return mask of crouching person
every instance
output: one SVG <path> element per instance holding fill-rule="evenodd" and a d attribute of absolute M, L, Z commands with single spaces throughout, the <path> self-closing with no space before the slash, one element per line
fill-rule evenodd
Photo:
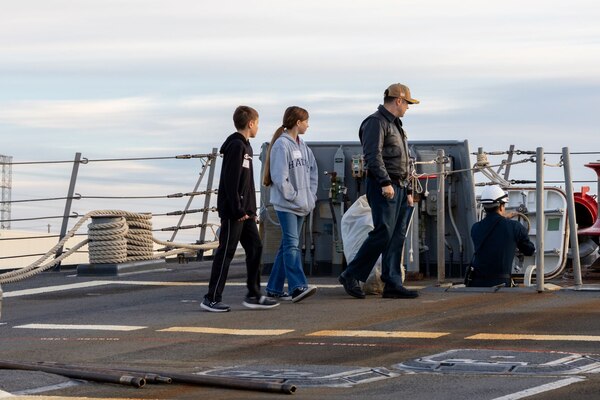
<path fill-rule="evenodd" d="M 486 213 L 485 218 L 473 225 L 471 231 L 471 236 L 475 251 L 471 267 L 471 278 L 467 281 L 468 286 L 481 287 L 489 287 L 503 285 L 510 287 L 512 283 L 511 273 L 515 252 L 517 248 L 526 256 L 531 256 L 535 251 L 535 246 L 530 240 L 526 228 L 517 221 L 510 220 L 506 213 L 505 207 L 508 200 L 508 195 L 498 185 L 484 187 L 480 201 Z"/>

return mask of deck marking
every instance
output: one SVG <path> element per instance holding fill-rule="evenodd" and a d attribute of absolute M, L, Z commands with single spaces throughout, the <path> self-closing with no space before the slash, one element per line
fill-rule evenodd
<path fill-rule="evenodd" d="M 5 298 L 16 297 L 39 294 L 49 293 L 67 290 L 87 288 L 110 285 L 127 285 L 150 286 L 171 286 L 175 287 L 188 286 L 208 286 L 208 282 L 179 282 L 157 281 L 145 281 L 103 280 L 90 281 L 71 284 L 49 286 L 36 288 L 12 291 L 3 293 Z M 332 289 L 343 288 L 338 284 L 324 284 L 316 286 L 319 288 L 324 289 Z M 248 286 L 245 282 L 228 282 L 226 286 L 243 287 Z M 422 289 L 426 286 L 406 286 L 412 289 Z"/>
<path fill-rule="evenodd" d="M 179 282 L 157 281 L 107 281 L 114 284 L 129 285 L 152 286 L 203 286 L 207 286 L 209 282 Z M 246 286 L 246 283 L 240 282 L 235 282 L 229 283 L 228 281 L 227 286 Z"/>
<path fill-rule="evenodd" d="M 47 386 L 24 390 L 15 392 L 14 395 L 29 395 L 47 392 L 62 389 L 68 388 L 81 385 L 77 382 L 73 380 L 61 383 Z"/>
<path fill-rule="evenodd" d="M 83 288 L 100 286 L 105 285 L 111 283 L 111 281 L 88 281 L 90 282 L 85 282 L 70 284 L 51 286 L 29 289 L 13 291 L 4 293 L 4 298 L 12 297 L 16 297 L 28 295 L 46 293 L 59 291 L 66 290 Z"/>
<path fill-rule="evenodd" d="M 236 335 L 245 336 L 274 336 L 283 335 L 294 331 L 295 330 L 277 329 L 232 329 L 222 328 L 200 327 L 173 327 L 159 330 L 157 332 L 184 332 L 193 333 L 216 334 Z"/>
<path fill-rule="evenodd" d="M 573 377 L 554 382 L 523 390 L 524 391 L 517 392 L 507 395 L 493 399 L 494 400 L 516 400 L 532 396 L 538 394 L 561 388 L 572 384 L 580 382 L 585 380 L 585 378 L 579 377 Z"/>
<path fill-rule="evenodd" d="M 526 334 L 490 334 L 481 333 L 464 338 L 471 340 L 522 340 L 545 341 L 582 341 L 593 342 L 600 341 L 600 336 L 590 335 L 548 335 Z"/>
<path fill-rule="evenodd" d="M 60 330 L 89 330 L 112 331 L 131 331 L 143 329 L 148 328 L 144 326 L 136 326 L 114 325 L 79 325 L 57 324 L 27 324 L 25 325 L 16 326 L 13 328 L 28 329 L 37 329 Z"/>
<path fill-rule="evenodd" d="M 307 336 L 316 336 L 339 337 L 362 337 L 385 338 L 415 338 L 434 339 L 448 335 L 451 333 L 443 332 L 421 332 L 399 331 L 384 331 L 362 330 L 323 330 L 308 334 Z"/>

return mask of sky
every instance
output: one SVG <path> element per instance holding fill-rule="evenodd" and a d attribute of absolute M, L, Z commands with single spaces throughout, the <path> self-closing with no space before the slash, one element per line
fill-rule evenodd
<path fill-rule="evenodd" d="M 383 91 L 390 83 L 403 82 L 422 103 L 410 107 L 403 120 L 410 140 L 468 140 L 471 150 L 502 151 L 514 143 L 517 149 L 559 152 L 566 146 L 573 152 L 599 151 L 600 65 L 600 9 L 596 1 L 506 0 L 501 2 L 424 0 L 314 1 L 96 0 L 0 0 L 0 116 L 1 154 L 12 156 L 14 161 L 72 160 L 77 151 L 87 158 L 149 157 L 207 153 L 234 130 L 231 116 L 236 106 L 247 103 L 260 112 L 260 131 L 254 142 L 255 153 L 272 136 L 287 106 L 298 105 L 310 111 L 310 125 L 305 141 L 356 141 L 359 123 L 381 103 Z M 153 162 L 93 163 L 81 167 L 76 191 L 86 195 L 155 195 L 192 191 L 201 165 L 197 159 Z M 71 164 L 13 166 L 12 200 L 66 196 Z M 160 212 L 182 209 L 187 198 L 166 202 L 141 201 L 117 204 L 90 201 L 76 203 L 73 209 L 81 214 L 93 209 L 122 208 Z M 13 203 L 12 218 L 62 214 L 63 202 Z M 582 164 L 600 159 L 599 155 L 573 156 L 575 179 L 596 180 L 596 175 Z M 12 222 L 13 229 L 58 229 L 60 220 Z M 525 172 L 515 169 L 511 177 L 531 179 L 532 163 Z M 560 179 L 563 172 L 548 167 L 547 177 Z M 549 163 L 559 161 L 549 156 Z"/>

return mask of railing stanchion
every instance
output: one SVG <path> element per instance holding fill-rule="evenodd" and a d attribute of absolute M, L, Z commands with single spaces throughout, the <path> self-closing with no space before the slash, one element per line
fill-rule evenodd
<path fill-rule="evenodd" d="M 207 194 L 205 195 L 205 199 L 203 215 L 202 220 L 202 225 L 199 239 L 198 244 L 204 244 L 206 235 L 206 228 L 208 221 L 209 211 L 213 184 L 217 157 L 218 157 L 218 149 L 213 147 L 210 159 L 210 167 L 208 179 L 207 184 Z M 197 253 L 197 260 L 200 261 L 203 259 L 204 250 L 199 250 Z"/>
<path fill-rule="evenodd" d="M 437 255 L 437 278 L 438 284 L 444 283 L 445 279 L 445 154 L 443 149 L 439 149 L 437 152 L 437 172 L 438 176 L 437 205 L 437 249 L 436 247 Z"/>
<path fill-rule="evenodd" d="M 190 195 L 190 196 L 182 213 L 171 237 L 168 241 L 172 242 L 175 238 L 182 223 L 188 211 L 195 196 L 194 194 Z M 211 161 L 209 156 L 207 163 L 203 167 L 200 173 L 197 181 L 193 190 L 194 193 L 197 192 Z"/>
<path fill-rule="evenodd" d="M 544 264 L 544 244 L 545 222 L 545 214 L 544 209 L 545 205 L 544 196 L 544 150 L 541 146 L 536 149 L 536 272 L 537 292 L 544 292 L 545 267 Z"/>
<path fill-rule="evenodd" d="M 565 186 L 567 198 L 567 207 L 570 236 L 572 263 L 576 288 L 583 284 L 582 279 L 580 255 L 577 233 L 578 228 L 576 220 L 572 178 L 571 173 L 570 154 L 568 146 L 562 149 L 563 164 L 565 180 Z"/>
<path fill-rule="evenodd" d="M 69 219 L 71 212 L 71 207 L 75 189 L 77 179 L 78 171 L 81 160 L 81 153 L 77 152 L 74 159 L 69 188 L 65 205 L 60 235 L 59 242 L 65 237 L 67 231 Z M 57 251 L 55 255 L 55 259 L 59 257 L 63 252 L 63 245 Z M 61 263 L 59 262 L 51 271 L 60 271 L 60 267 Z"/>

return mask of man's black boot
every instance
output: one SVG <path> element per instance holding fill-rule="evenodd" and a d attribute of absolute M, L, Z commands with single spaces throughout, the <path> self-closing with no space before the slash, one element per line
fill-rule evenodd
<path fill-rule="evenodd" d="M 407 289 L 402 286 L 398 287 L 389 289 L 385 287 L 382 296 L 384 298 L 415 298 L 419 296 L 419 293 L 416 291 Z"/>
<path fill-rule="evenodd" d="M 337 278 L 343 286 L 347 294 L 353 297 L 363 299 L 365 298 L 365 294 L 361 288 L 358 280 L 352 277 L 346 276 L 344 272 Z"/>

